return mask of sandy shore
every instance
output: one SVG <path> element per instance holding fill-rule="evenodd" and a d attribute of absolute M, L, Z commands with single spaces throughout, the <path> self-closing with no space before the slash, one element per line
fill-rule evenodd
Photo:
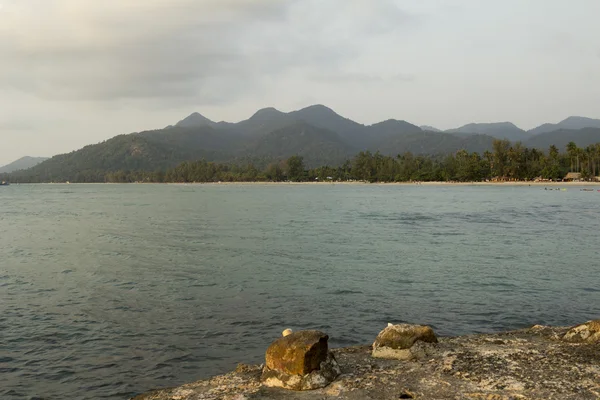
<path fill-rule="evenodd" d="M 440 181 L 430 182 L 380 182 L 372 183 L 360 181 L 346 181 L 342 182 L 220 182 L 198 183 L 167 183 L 174 185 L 192 185 L 196 184 L 211 185 L 382 185 L 417 186 L 499 186 L 510 187 L 519 186 L 552 187 L 566 187 L 580 188 L 596 186 L 600 187 L 600 182 L 529 182 L 525 181 L 509 182 L 444 182 Z"/>
<path fill-rule="evenodd" d="M 170 182 L 161 183 L 151 182 L 117 183 L 113 182 L 101 183 L 25 183 L 21 184 L 17 183 L 12 184 L 13 186 L 26 185 L 120 185 L 143 184 L 155 184 L 160 185 L 164 184 L 171 185 L 295 185 L 321 185 L 325 186 L 344 185 L 406 186 L 477 186 L 522 187 L 556 187 L 566 188 L 570 187 L 574 188 L 597 187 L 600 191 L 600 182 L 530 182 L 526 181 L 504 182 L 448 182 L 442 181 L 420 182 L 377 182 L 373 183 L 361 181 L 347 181 L 335 182 L 331 181 L 323 182 L 319 181 L 299 182 L 268 182 L 264 181 L 248 182 L 237 181 L 235 182 L 190 182 L 186 183 Z"/>

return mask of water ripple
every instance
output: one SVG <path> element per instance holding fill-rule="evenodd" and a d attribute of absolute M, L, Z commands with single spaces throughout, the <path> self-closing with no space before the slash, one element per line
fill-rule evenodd
<path fill-rule="evenodd" d="M 513 329 L 537 323 L 567 325 L 598 317 L 600 313 L 600 282 L 595 265 L 600 256 L 596 238 L 597 198 L 577 191 L 550 193 L 534 188 L 367 186 L 270 186 L 70 185 L 67 190 L 59 185 L 13 186 L 1 191 L 0 247 L 3 253 L 0 269 L 0 398 L 9 400 L 27 398 L 123 399 L 153 388 L 171 386 L 231 370 L 237 362 L 262 363 L 266 346 L 285 329 L 322 329 L 330 335 L 331 346 L 367 345 L 388 322 L 430 323 L 440 334 L 449 335 Z"/>

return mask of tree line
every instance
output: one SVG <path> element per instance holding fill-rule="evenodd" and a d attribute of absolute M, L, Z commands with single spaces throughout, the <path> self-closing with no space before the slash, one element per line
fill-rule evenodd
<path fill-rule="evenodd" d="M 69 178 L 70 182 L 97 182 L 118 183 L 141 182 L 174 182 L 181 183 L 204 182 L 258 182 L 349 181 L 353 180 L 371 182 L 446 181 L 466 182 L 491 180 L 508 181 L 529 181 L 537 179 L 562 180 L 568 172 L 580 172 L 582 179 L 591 180 L 600 174 L 600 143 L 579 149 L 572 141 L 561 154 L 556 146 L 551 146 L 547 152 L 524 147 L 519 143 L 513 144 L 505 140 L 496 140 L 493 144 L 493 149 L 482 154 L 462 150 L 446 156 L 429 156 L 406 153 L 394 157 L 363 151 L 339 166 L 323 166 L 316 168 L 306 168 L 302 156 L 292 156 L 285 160 L 274 161 L 261 168 L 251 163 L 241 164 L 216 163 L 203 160 L 184 162 L 173 168 L 153 171 L 95 171 L 83 170 Z M 40 178 L 24 176 L 20 174 L 18 182 L 40 182 Z M 10 175 L 0 176 L 0 180 L 10 180 Z"/>

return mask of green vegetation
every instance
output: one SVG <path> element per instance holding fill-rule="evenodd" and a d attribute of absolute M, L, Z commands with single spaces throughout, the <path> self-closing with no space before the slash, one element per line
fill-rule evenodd
<path fill-rule="evenodd" d="M 494 140 L 492 151 L 487 151 L 482 154 L 460 150 L 453 154 L 445 156 L 415 155 L 409 152 L 394 157 L 368 151 L 362 152 L 338 166 L 306 167 L 304 157 L 296 155 L 282 161 L 274 161 L 261 167 L 254 163 L 220 163 L 204 161 L 184 162 L 174 167 L 152 171 L 140 169 L 125 169 L 114 171 L 93 171 L 76 175 L 70 182 L 113 182 L 117 183 L 136 182 L 209 182 L 294 181 L 342 181 L 355 180 L 371 182 L 444 181 L 454 181 L 463 182 L 493 180 L 510 181 L 524 181 L 538 179 L 560 180 L 569 172 L 580 172 L 583 179 L 591 179 L 600 173 L 600 143 L 581 148 L 572 143 L 567 146 L 567 152 L 560 153 L 556 146 L 552 146 L 545 152 L 524 147 L 519 143 L 512 145 L 508 140 Z M 22 178 L 12 182 L 39 182 L 43 180 Z M 11 176 L 0 176 L 0 180 L 7 180 Z"/>
<path fill-rule="evenodd" d="M 595 176 L 599 167 L 594 155 L 595 143 L 600 142 L 600 121 L 573 116 L 557 124 L 546 124 L 538 129 L 542 133 L 535 135 L 520 129 L 511 123 L 473 124 L 445 132 L 423 129 L 406 121 L 391 119 L 371 125 L 363 125 L 343 117 L 323 105 L 316 105 L 286 114 L 273 108 L 260 109 L 249 119 L 235 123 L 212 121 L 196 112 L 175 125 L 161 129 L 118 136 L 67 154 L 58 155 L 28 169 L 8 171 L 13 182 L 66 182 L 194 181 L 269 180 L 357 179 L 370 181 L 449 180 L 515 179 L 562 178 L 567 171 L 579 171 L 586 176 Z M 569 146 L 566 156 L 556 152 L 566 150 L 569 143 L 584 148 L 577 152 Z M 556 151 L 548 149 L 555 144 Z M 300 158 L 302 166 L 296 167 Z"/>

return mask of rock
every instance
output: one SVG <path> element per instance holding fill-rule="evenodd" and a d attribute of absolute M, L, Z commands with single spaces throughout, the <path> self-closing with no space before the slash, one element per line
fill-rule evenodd
<path fill-rule="evenodd" d="M 341 374 L 341 370 L 335 358 L 332 353 L 328 353 L 327 357 L 320 365 L 318 369 L 304 375 L 297 375 L 291 374 L 281 371 L 274 370 L 267 367 L 264 368 L 261 380 L 264 385 L 268 387 L 278 387 L 291 390 L 300 391 L 321 389 L 326 387 L 336 379 Z"/>
<path fill-rule="evenodd" d="M 600 320 L 592 320 L 580 325 L 576 326 L 572 328 L 563 336 L 563 340 L 568 342 L 577 343 L 600 343 Z"/>
<path fill-rule="evenodd" d="M 328 336 L 322 332 L 316 331 L 299 331 L 279 339 L 272 343 L 267 350 L 266 355 L 266 366 L 270 369 L 287 373 L 291 375 L 305 375 L 319 368 L 321 363 L 327 358 L 328 348 Z"/>
<path fill-rule="evenodd" d="M 326 387 L 341 373 L 339 366 L 333 355 L 328 350 L 328 335 L 318 331 L 301 331 L 292 333 L 277 340 L 268 347 L 266 354 L 266 364 L 261 379 L 265 386 L 274 387 L 280 387 L 293 390 L 311 390 Z"/>
<path fill-rule="evenodd" d="M 407 360 L 414 358 L 413 354 L 410 350 L 416 342 L 420 341 L 428 343 L 438 343 L 437 338 L 431 327 L 427 326 L 406 324 L 400 324 L 396 325 L 388 324 L 388 327 L 381 331 L 373 344 L 372 356 L 376 358 Z"/>
<path fill-rule="evenodd" d="M 332 350 L 337 364 L 342 368 L 343 373 L 325 388 L 310 392 L 294 392 L 277 388 L 266 387 L 260 380 L 265 366 L 240 366 L 238 371 L 188 384 L 178 388 L 165 388 L 137 396 L 134 400 L 240 400 L 245 398 L 255 400 L 363 400 L 367 399 L 388 400 L 397 400 L 401 398 L 430 399 L 515 400 L 588 400 L 599 399 L 600 385 L 600 345 L 575 345 L 555 338 L 563 338 L 569 327 L 545 327 L 541 330 L 526 329 L 492 334 L 484 334 L 439 338 L 439 344 L 416 341 L 410 350 L 414 353 L 425 352 L 426 356 L 422 361 L 408 363 L 372 358 L 372 345 L 358 346 Z"/>

